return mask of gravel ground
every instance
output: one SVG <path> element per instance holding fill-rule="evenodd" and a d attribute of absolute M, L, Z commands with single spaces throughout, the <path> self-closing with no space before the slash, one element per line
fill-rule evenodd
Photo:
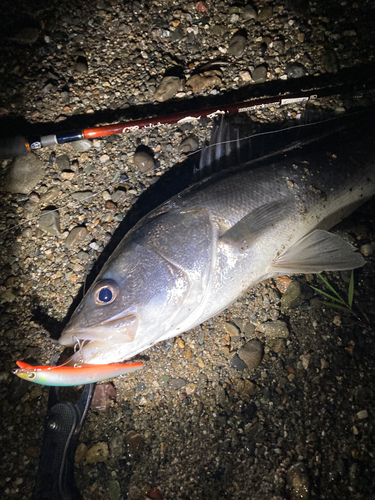
<path fill-rule="evenodd" d="M 374 414 L 375 345 L 374 330 L 375 238 L 374 200 L 335 228 L 363 252 L 368 264 L 355 272 L 354 304 L 361 320 L 323 305 L 310 285 L 325 288 L 317 277 L 305 276 L 262 283 L 221 314 L 178 338 L 161 343 L 138 356 L 146 365 L 142 371 L 113 380 L 89 411 L 76 457 L 75 479 L 84 499 L 249 499 L 258 500 L 307 499 L 375 499 Z M 372 2 L 312 2 L 232 3 L 228 0 L 186 3 L 181 1 L 127 2 L 110 1 L 42 2 L 5 1 L 0 39 L 0 123 L 2 131 L 24 133 L 30 123 L 35 133 L 71 129 L 177 110 L 187 102 L 202 106 L 223 95 L 250 87 L 252 95 L 265 95 L 277 84 L 298 88 L 299 81 L 328 74 L 338 78 L 347 69 L 366 74 L 366 64 L 373 62 L 375 13 Z M 182 126 L 166 125 L 83 143 L 40 150 L 31 161 L 22 157 L 20 166 L 30 165 L 31 176 L 3 181 L 0 228 L 1 402 L 2 415 L 0 480 L 1 498 L 30 499 L 37 471 L 49 390 L 21 381 L 10 373 L 17 359 L 47 364 L 59 349 L 55 342 L 81 295 L 121 236 L 148 207 L 157 204 L 159 191 L 154 185 L 168 171 L 209 136 L 212 122 L 206 119 Z M 259 110 L 245 119 L 258 124 L 299 118 L 303 103 Z M 356 93 L 314 102 L 314 110 L 331 109 L 338 113 L 373 97 Z M 327 273 L 327 279 L 346 298 L 350 273 Z M 2 172 L 17 171 L 17 163 L 1 159 Z M 219 63 L 198 69 L 212 59 Z"/>

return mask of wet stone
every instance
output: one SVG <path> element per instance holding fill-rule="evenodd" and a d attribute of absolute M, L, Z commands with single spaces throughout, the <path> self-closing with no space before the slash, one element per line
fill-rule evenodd
<path fill-rule="evenodd" d="M 120 500 L 121 496 L 121 488 L 119 482 L 116 480 L 110 480 L 108 486 L 108 490 L 107 492 L 109 500 Z"/>
<path fill-rule="evenodd" d="M 242 17 L 244 20 L 248 20 L 252 19 L 257 20 L 257 13 L 254 8 L 250 5 L 248 4 L 243 8 L 241 13 Z"/>
<path fill-rule="evenodd" d="M 93 192 L 91 191 L 83 191 L 81 192 L 76 192 L 71 194 L 71 198 L 75 201 L 82 202 L 87 202 L 91 200 L 92 200 Z"/>
<path fill-rule="evenodd" d="M 43 231 L 55 236 L 59 236 L 61 232 L 60 227 L 60 217 L 58 211 L 45 211 L 40 215 L 38 220 L 39 226 Z"/>
<path fill-rule="evenodd" d="M 87 451 L 86 460 L 87 463 L 95 464 L 99 462 L 105 462 L 109 456 L 109 452 L 107 443 L 103 442 L 99 442 L 94 445 Z"/>
<path fill-rule="evenodd" d="M 247 343 L 238 351 L 238 355 L 241 360 L 245 362 L 248 368 L 252 369 L 256 369 L 262 361 L 263 353 L 263 346 L 261 342 L 257 340 L 252 340 Z"/>
<path fill-rule="evenodd" d="M 76 71 L 80 73 L 84 73 L 88 72 L 88 66 L 87 59 L 83 56 L 78 56 L 77 61 L 76 59 L 75 67 Z"/>
<path fill-rule="evenodd" d="M 44 204 L 49 203 L 52 201 L 54 201 L 59 195 L 60 191 L 58 187 L 56 186 L 55 186 L 51 188 L 45 193 L 41 194 L 40 198 L 40 202 Z"/>
<path fill-rule="evenodd" d="M 95 410 L 98 413 L 103 413 L 108 412 L 111 405 L 111 401 L 116 400 L 116 391 L 114 387 L 110 382 L 105 384 L 96 384 L 91 404 L 91 408 Z"/>
<path fill-rule="evenodd" d="M 156 91 L 154 95 L 155 100 L 159 102 L 163 102 L 168 100 L 172 98 L 175 94 L 183 89 L 183 81 L 179 78 L 175 76 L 168 76 L 164 77 Z"/>
<path fill-rule="evenodd" d="M 239 371 L 242 371 L 246 369 L 247 367 L 246 363 L 237 355 L 239 354 L 235 354 L 232 358 L 231 363 L 231 367 Z"/>
<path fill-rule="evenodd" d="M 264 65 L 260 65 L 255 68 L 252 73 L 252 77 L 255 83 L 261 83 L 265 81 L 267 77 L 267 67 Z"/>
<path fill-rule="evenodd" d="M 269 322 L 260 325 L 257 329 L 259 332 L 263 333 L 266 337 L 270 339 L 281 338 L 288 338 L 289 334 L 289 331 L 286 323 L 280 320 Z"/>
<path fill-rule="evenodd" d="M 273 8 L 270 6 L 265 6 L 265 7 L 261 9 L 258 13 L 257 17 L 257 21 L 262 23 L 266 21 L 268 21 L 273 15 Z"/>
<path fill-rule="evenodd" d="M 17 158 L 12 163 L 8 169 L 3 180 L 2 187 L 3 190 L 10 193 L 14 193 L 29 194 L 37 184 L 41 181 L 45 174 L 45 170 L 43 164 L 35 154 L 29 153 L 28 155 Z"/>
<path fill-rule="evenodd" d="M 140 434 L 139 434 L 134 431 L 130 431 L 126 436 L 126 441 L 128 448 L 130 454 L 133 455 L 139 452 L 143 449 L 144 443 L 144 437 Z"/>
<path fill-rule="evenodd" d="M 287 78 L 290 79 L 296 78 L 300 78 L 306 75 L 307 75 L 307 70 L 302 64 L 294 62 L 292 63 L 288 63 L 285 70 L 286 70 Z"/>
<path fill-rule="evenodd" d="M 117 204 L 118 203 L 123 203 L 125 202 L 127 198 L 127 194 L 125 190 L 121 189 L 117 190 L 112 194 L 112 202 Z"/>
<path fill-rule="evenodd" d="M 212 88 L 220 84 L 222 80 L 221 79 L 221 73 L 216 70 L 211 70 L 213 71 L 208 71 L 201 74 L 197 74 L 192 76 L 187 82 L 187 86 L 191 87 L 194 93 L 198 93 L 204 90 Z"/>
<path fill-rule="evenodd" d="M 302 293 L 302 289 L 300 281 L 292 281 L 289 285 L 283 296 L 281 298 L 281 302 L 280 309 L 283 314 L 290 308 L 299 301 Z"/>
<path fill-rule="evenodd" d="M 133 161 L 134 165 L 143 173 L 149 172 L 153 170 L 154 170 L 155 166 L 154 158 L 148 153 L 145 151 L 138 151 L 134 154 Z"/>
<path fill-rule="evenodd" d="M 174 390 L 178 390 L 187 385 L 187 381 L 186 380 L 181 378 L 176 378 L 178 379 L 171 379 L 169 384 L 170 388 Z"/>
<path fill-rule="evenodd" d="M 74 246 L 78 246 L 83 245 L 89 235 L 89 234 L 86 228 L 82 227 L 74 227 L 70 232 L 68 236 L 65 241 L 65 246 L 68 248 L 73 248 Z"/>
<path fill-rule="evenodd" d="M 70 160 L 68 156 L 66 155 L 61 155 L 56 158 L 56 162 L 58 166 L 61 170 L 66 170 L 70 169 Z"/>
<path fill-rule="evenodd" d="M 91 141 L 87 139 L 81 139 L 83 140 L 75 141 L 70 144 L 73 149 L 78 152 L 84 152 L 89 150 L 92 146 L 92 141 Z M 95 168 L 95 167 L 92 167 L 94 172 Z"/>
<path fill-rule="evenodd" d="M 309 493 L 309 479 L 303 463 L 297 463 L 290 468 L 287 474 L 287 483 L 291 492 L 291 500 L 308 500 L 310 496 Z"/>
<path fill-rule="evenodd" d="M 228 54 L 235 56 L 233 57 L 238 57 L 242 56 L 245 50 L 247 41 L 245 36 L 244 36 L 240 34 L 235 34 L 231 39 L 229 42 L 228 50 Z"/>
<path fill-rule="evenodd" d="M 182 141 L 179 148 L 181 153 L 189 153 L 197 150 L 199 146 L 198 139 L 194 136 L 190 136 Z"/>

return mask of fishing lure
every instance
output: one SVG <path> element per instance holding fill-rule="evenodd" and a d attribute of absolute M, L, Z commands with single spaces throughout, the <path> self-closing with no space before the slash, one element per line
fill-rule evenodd
<path fill-rule="evenodd" d="M 16 361 L 18 368 L 11 372 L 21 378 L 41 385 L 52 386 L 71 386 L 88 384 L 119 376 L 120 375 L 138 370 L 143 367 L 143 363 L 111 364 L 88 364 L 80 366 L 33 366 L 21 361 Z"/>

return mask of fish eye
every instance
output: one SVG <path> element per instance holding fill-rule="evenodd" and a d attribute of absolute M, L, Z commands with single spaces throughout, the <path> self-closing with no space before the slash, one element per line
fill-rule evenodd
<path fill-rule="evenodd" d="M 36 373 L 34 372 L 29 372 L 27 375 L 28 379 L 32 380 L 33 379 L 36 377 Z"/>
<path fill-rule="evenodd" d="M 112 280 L 103 280 L 102 282 L 98 283 L 95 287 L 93 291 L 93 297 L 96 304 L 101 305 L 107 305 L 111 303 L 115 300 L 118 295 L 119 291 L 117 284 Z"/>

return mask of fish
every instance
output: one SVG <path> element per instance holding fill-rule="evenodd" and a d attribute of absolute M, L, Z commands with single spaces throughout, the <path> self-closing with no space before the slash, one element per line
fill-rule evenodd
<path fill-rule="evenodd" d="M 97 365 L 93 364 L 87 364 L 80 366 L 33 366 L 21 361 L 16 362 L 18 368 L 12 372 L 22 379 L 42 385 L 51 386 L 70 386 L 83 385 L 97 382 L 142 369 L 143 365 L 142 362 L 122 364 L 101 364 Z"/>
<path fill-rule="evenodd" d="M 349 117 L 343 125 L 316 138 L 284 150 L 237 164 L 239 140 L 233 140 L 233 150 L 214 141 L 201 152 L 200 170 L 217 160 L 228 159 L 228 167 L 201 180 L 171 198 L 142 218 L 122 239 L 73 314 L 59 340 L 64 347 L 80 342 L 80 355 L 85 364 L 108 364 L 129 359 L 155 344 L 186 332 L 227 308 L 245 292 L 265 279 L 285 275 L 316 273 L 354 269 L 364 266 L 365 260 L 355 247 L 329 230 L 375 194 L 375 139 L 374 114 L 371 110 L 355 119 Z M 223 138 L 223 125 L 219 125 L 215 137 Z"/>

